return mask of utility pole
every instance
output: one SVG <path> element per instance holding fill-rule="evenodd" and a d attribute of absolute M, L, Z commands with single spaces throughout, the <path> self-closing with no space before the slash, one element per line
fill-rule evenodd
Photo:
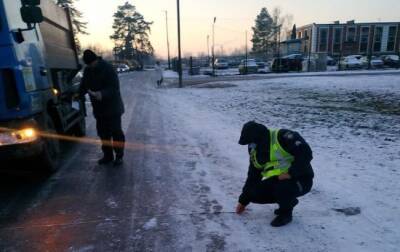
<path fill-rule="evenodd" d="M 281 54 L 280 51 L 281 47 L 280 49 L 281 37 L 281 26 L 283 25 L 279 25 L 278 28 L 278 54 L 280 58 Z"/>
<path fill-rule="evenodd" d="M 278 69 L 279 73 L 281 70 L 281 65 L 282 63 L 280 51 L 280 44 L 281 38 L 280 40 L 281 32 L 281 25 L 278 25 L 277 28 L 279 30 L 275 31 L 277 32 L 276 43 L 277 41 L 276 49 L 277 47 L 277 53 L 279 61 L 277 62 L 279 62 Z"/>
<path fill-rule="evenodd" d="M 215 73 L 215 29 L 216 17 L 214 17 L 213 25 L 212 27 L 213 37 L 212 54 L 212 60 L 213 76 L 217 75 Z"/>
<path fill-rule="evenodd" d="M 368 49 L 368 53 L 367 57 L 368 61 L 368 70 L 372 69 L 371 68 L 371 62 L 373 50 L 373 45 L 375 41 L 375 30 L 374 32 L 371 28 L 369 31 L 368 42 L 369 44 Z"/>
<path fill-rule="evenodd" d="M 397 65 L 397 67 L 395 68 L 399 69 L 400 67 L 400 62 L 398 62 Z M 400 48 L 400 46 L 399 48 L 398 55 L 400 61 Z"/>
<path fill-rule="evenodd" d="M 208 65 L 210 62 L 210 54 L 209 41 L 209 37 L 211 36 L 207 35 L 207 61 Z M 207 66 L 209 67 L 209 65 Z"/>
<path fill-rule="evenodd" d="M 117 47 L 116 44 L 113 50 L 114 56 L 114 61 L 117 61 L 117 54 L 118 50 L 117 52 Z"/>
<path fill-rule="evenodd" d="M 308 45 L 309 43 L 308 50 L 308 63 L 307 68 L 308 66 L 308 72 L 312 71 L 311 70 L 311 57 L 312 53 L 311 55 L 312 49 L 312 41 L 310 36 L 308 39 Z M 339 65 L 340 67 L 340 63 L 339 61 Z"/>
<path fill-rule="evenodd" d="M 166 26 L 167 42 L 168 58 L 168 69 L 171 69 L 171 65 L 170 52 L 169 34 L 168 21 L 168 11 L 165 11 L 166 19 Z"/>
<path fill-rule="evenodd" d="M 180 16 L 180 0 L 177 0 L 177 16 L 178 34 L 178 66 L 179 84 L 179 88 L 181 88 L 183 87 L 182 74 L 182 66 L 181 49 L 181 37 Z"/>
<path fill-rule="evenodd" d="M 248 35 L 248 31 L 246 29 L 245 38 L 245 65 L 244 63 L 245 67 L 245 75 L 247 75 L 248 71 L 248 37 L 247 39 Z"/>

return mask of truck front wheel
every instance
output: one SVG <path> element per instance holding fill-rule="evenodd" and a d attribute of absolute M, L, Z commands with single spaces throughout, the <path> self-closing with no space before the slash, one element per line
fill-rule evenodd
<path fill-rule="evenodd" d="M 48 173 L 53 173 L 57 171 L 59 166 L 60 154 L 60 146 L 59 139 L 57 139 L 57 133 L 52 119 L 48 117 L 46 120 L 46 131 L 42 139 L 44 146 L 42 153 L 38 157 L 40 165 L 42 168 L 43 172 Z"/>
<path fill-rule="evenodd" d="M 80 137 L 84 137 L 86 134 L 86 121 L 84 116 L 79 122 L 80 123 L 78 123 L 73 127 L 72 132 L 75 136 Z"/>

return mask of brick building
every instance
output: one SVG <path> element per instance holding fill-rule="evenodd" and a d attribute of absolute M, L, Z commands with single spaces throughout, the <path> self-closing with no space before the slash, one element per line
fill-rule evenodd
<path fill-rule="evenodd" d="M 297 28 L 296 33 L 296 39 L 301 39 L 301 51 L 304 55 L 309 53 L 309 48 L 311 48 L 311 53 L 326 53 L 331 56 L 335 57 L 359 54 L 362 55 L 369 55 L 400 54 L 400 22 L 388 22 L 366 23 L 355 23 L 353 20 L 346 23 L 335 22 L 331 24 L 312 24 Z"/>

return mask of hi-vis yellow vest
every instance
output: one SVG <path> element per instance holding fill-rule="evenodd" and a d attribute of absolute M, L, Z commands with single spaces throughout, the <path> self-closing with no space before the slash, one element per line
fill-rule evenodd
<path fill-rule="evenodd" d="M 278 140 L 278 136 L 279 130 L 274 130 L 270 129 L 270 153 L 269 162 L 263 165 L 258 163 L 256 153 L 257 153 L 256 149 L 253 149 L 250 154 L 252 164 L 256 168 L 262 170 L 262 174 L 263 180 L 265 180 L 275 176 L 278 176 L 282 174 L 287 173 L 290 167 L 294 160 L 294 157 L 283 149 Z"/>

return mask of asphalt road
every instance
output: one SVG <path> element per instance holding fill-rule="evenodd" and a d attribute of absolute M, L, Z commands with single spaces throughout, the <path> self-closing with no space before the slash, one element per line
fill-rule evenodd
<path fill-rule="evenodd" d="M 128 144 L 124 165 L 120 168 L 99 166 L 95 163 L 101 155 L 100 147 L 95 145 L 70 143 L 63 147 L 63 164 L 59 172 L 48 178 L 39 177 L 29 172 L 15 172 L 15 164 L 6 164 L 12 172 L 2 173 L 0 179 L 0 251 L 168 251 L 185 250 L 185 244 L 179 244 L 178 238 L 183 235 L 174 229 L 181 224 L 174 217 L 174 212 L 169 211 L 171 204 L 175 203 L 180 196 L 179 181 L 183 179 L 184 174 L 175 172 L 171 164 L 174 153 L 166 139 L 167 133 L 163 127 L 163 121 L 167 117 L 160 112 L 160 105 L 154 93 L 155 79 L 151 72 L 121 75 L 121 88 L 126 107 L 123 124 Z M 94 119 L 90 116 L 87 120 L 88 130 L 88 137 L 96 137 Z M 190 213 L 182 212 L 180 215 L 190 222 Z M 23 164 L 26 168 L 31 164 Z"/>

